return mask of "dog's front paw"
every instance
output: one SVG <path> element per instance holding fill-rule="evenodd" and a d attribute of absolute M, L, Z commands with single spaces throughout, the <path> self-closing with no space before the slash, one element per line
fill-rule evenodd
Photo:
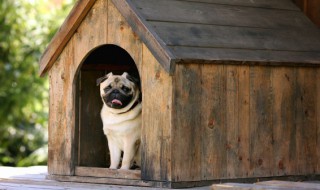
<path fill-rule="evenodd" d="M 130 169 L 130 165 L 122 165 L 120 169 L 123 170 L 129 170 Z"/>
<path fill-rule="evenodd" d="M 117 169 L 117 166 L 110 166 L 109 169 Z"/>

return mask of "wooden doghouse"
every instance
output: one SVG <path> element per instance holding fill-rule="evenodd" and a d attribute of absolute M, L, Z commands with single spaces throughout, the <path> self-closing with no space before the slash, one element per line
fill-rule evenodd
<path fill-rule="evenodd" d="M 319 177 L 320 170 L 320 31 L 299 10 L 290 0 L 240 0 L 234 1 L 218 0 L 80 0 L 53 39 L 40 61 L 40 75 L 48 73 L 50 81 L 49 150 L 48 162 L 49 178 L 64 181 L 71 181 L 166 187 L 172 188 L 202 185 L 222 180 L 254 179 L 270 177 Z M 119 72 L 130 71 L 140 77 L 143 96 L 142 120 L 142 163 L 141 170 L 127 171 L 109 170 L 107 143 L 102 131 L 102 125 L 99 114 L 102 104 L 95 82 L 97 78 L 110 71 Z"/>

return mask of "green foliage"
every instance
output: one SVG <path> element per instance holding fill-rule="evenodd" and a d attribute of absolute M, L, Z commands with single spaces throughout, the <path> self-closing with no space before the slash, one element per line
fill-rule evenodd
<path fill-rule="evenodd" d="M 60 1 L 44 0 L 0 0 L 0 165 L 15 166 L 20 166 L 40 164 L 46 164 L 46 159 L 41 150 L 45 149 L 47 141 L 48 94 L 48 80 L 45 78 L 40 78 L 38 72 L 38 62 L 42 53 L 68 13 L 73 2 L 72 0 L 68 2 L 64 1 L 63 5 L 53 4 Z"/>

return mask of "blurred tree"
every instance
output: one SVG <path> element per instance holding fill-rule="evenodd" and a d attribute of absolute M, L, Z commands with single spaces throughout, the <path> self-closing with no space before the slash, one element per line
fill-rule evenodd
<path fill-rule="evenodd" d="M 74 0 L 65 1 L 59 0 L 15 0 L 11 1 L 5 0 L 0 0 L 0 165 L 15 166 L 21 166 L 41 164 L 46 164 L 46 153 L 45 148 L 47 141 L 48 92 L 48 80 L 45 78 L 40 78 L 38 74 L 38 61 L 42 53 L 70 10 L 72 4 L 74 4 Z"/>

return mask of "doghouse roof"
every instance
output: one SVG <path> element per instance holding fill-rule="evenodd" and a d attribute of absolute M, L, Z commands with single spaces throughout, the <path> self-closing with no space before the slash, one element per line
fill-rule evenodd
<path fill-rule="evenodd" d="M 320 30 L 295 6 L 291 0 L 257 0 L 253 1 L 243 0 L 111 0 L 125 18 L 134 31 L 147 46 L 167 72 L 173 73 L 176 63 L 215 63 L 223 61 L 227 61 L 231 63 L 260 62 L 271 64 L 311 65 L 320 63 Z M 95 0 L 80 0 L 73 9 L 68 17 L 47 48 L 40 61 L 40 75 L 45 74 L 52 66 L 63 49 L 95 2 Z"/>

